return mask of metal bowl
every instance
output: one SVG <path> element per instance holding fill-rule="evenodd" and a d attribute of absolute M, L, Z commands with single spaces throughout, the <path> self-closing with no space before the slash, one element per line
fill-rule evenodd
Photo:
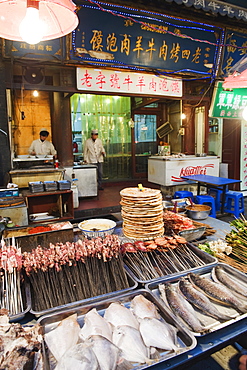
<path fill-rule="evenodd" d="M 169 206 L 165 208 L 164 209 L 165 212 L 166 210 L 169 211 L 180 214 L 184 214 L 186 213 L 186 209 L 183 207 L 178 207 L 176 208 L 176 212 L 174 212 L 174 206 Z"/>
<path fill-rule="evenodd" d="M 186 206 L 185 208 L 187 211 L 187 215 L 191 218 L 196 220 L 200 220 L 205 219 L 207 218 L 211 210 L 211 207 L 207 205 L 199 204 L 193 204 L 193 206 Z"/>
<path fill-rule="evenodd" d="M 112 234 L 116 226 L 116 222 L 108 219 L 101 218 L 98 219 L 91 219 L 80 222 L 78 225 L 79 228 L 85 236 L 92 237 L 99 237 L 97 236 L 103 237 L 108 234 Z"/>

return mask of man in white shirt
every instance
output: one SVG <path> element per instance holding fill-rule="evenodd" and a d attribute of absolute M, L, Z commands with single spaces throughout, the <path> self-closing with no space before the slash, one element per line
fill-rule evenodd
<path fill-rule="evenodd" d="M 87 139 L 84 145 L 84 162 L 92 164 L 97 165 L 98 182 L 98 186 L 99 190 L 103 190 L 102 184 L 103 166 L 104 157 L 106 154 L 102 142 L 98 137 L 98 130 L 92 130 L 91 133 L 91 138 Z"/>
<path fill-rule="evenodd" d="M 47 130 L 43 129 L 40 132 L 40 138 L 36 140 L 33 141 L 28 151 L 30 155 L 41 155 L 45 156 L 48 155 L 52 155 L 56 157 L 57 153 L 57 152 L 51 142 L 46 140 L 49 135 L 49 133 Z"/>

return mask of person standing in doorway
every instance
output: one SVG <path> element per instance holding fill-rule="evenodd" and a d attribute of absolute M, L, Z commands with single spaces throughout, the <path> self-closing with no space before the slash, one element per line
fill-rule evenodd
<path fill-rule="evenodd" d="M 103 164 L 104 158 L 106 154 L 102 142 L 98 137 L 98 130 L 92 130 L 91 133 L 91 138 L 87 139 L 84 145 L 84 162 L 92 164 L 97 165 L 98 182 L 98 186 L 99 190 L 103 190 L 102 184 L 103 168 Z"/>

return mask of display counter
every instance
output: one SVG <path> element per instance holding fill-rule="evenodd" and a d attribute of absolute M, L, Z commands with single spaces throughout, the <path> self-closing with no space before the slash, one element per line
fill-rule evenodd
<path fill-rule="evenodd" d="M 148 162 L 148 181 L 154 183 L 164 186 L 170 186 L 188 184 L 189 182 L 182 179 L 181 180 L 181 176 L 186 176 L 198 174 L 203 174 L 215 176 L 219 176 L 219 166 L 220 158 L 215 156 L 198 157 L 194 155 L 181 157 L 178 158 L 169 156 L 157 156 L 159 155 L 149 157 Z"/>
<path fill-rule="evenodd" d="M 37 181 L 56 181 L 63 180 L 64 176 L 65 169 L 63 168 L 53 169 L 55 168 L 30 168 L 28 169 L 18 169 L 9 171 L 9 173 L 11 177 L 11 182 L 16 184 L 20 187 L 18 188 L 23 188 L 28 187 L 28 183 L 30 182 Z"/>

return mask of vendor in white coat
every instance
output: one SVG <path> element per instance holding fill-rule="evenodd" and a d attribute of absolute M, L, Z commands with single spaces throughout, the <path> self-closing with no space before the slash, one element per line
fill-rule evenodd
<path fill-rule="evenodd" d="M 97 165 L 98 182 L 98 186 L 99 190 L 103 190 L 102 184 L 103 166 L 104 157 L 106 154 L 102 142 L 98 137 L 98 130 L 92 130 L 91 133 L 91 138 L 87 139 L 84 145 L 84 162 L 92 164 Z"/>
<path fill-rule="evenodd" d="M 49 135 L 49 133 L 47 130 L 43 129 L 40 132 L 40 138 L 32 142 L 30 147 L 29 147 L 28 151 L 30 155 L 43 155 L 44 157 L 48 155 L 53 155 L 55 158 L 57 154 L 57 152 L 55 149 L 53 144 L 49 141 L 47 139 Z"/>

